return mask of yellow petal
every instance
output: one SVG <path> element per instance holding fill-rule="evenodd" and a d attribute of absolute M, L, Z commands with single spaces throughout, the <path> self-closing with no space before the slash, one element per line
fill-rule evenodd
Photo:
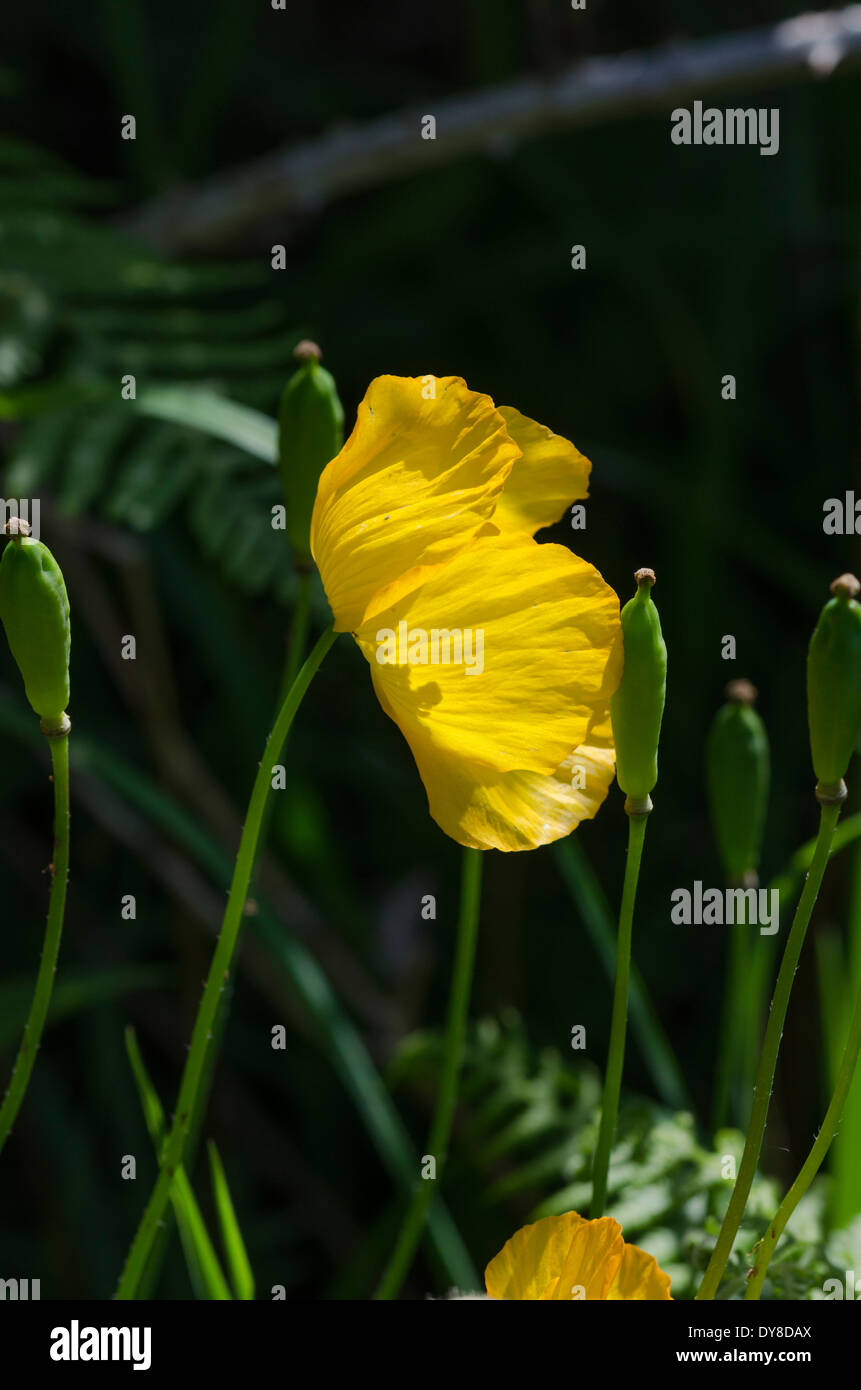
<path fill-rule="evenodd" d="M 671 1300 L 670 1288 L 671 1282 L 670 1276 L 661 1271 L 655 1258 L 636 1246 L 626 1243 L 621 1263 L 605 1296 L 609 1300 L 639 1301 L 644 1300 Z"/>
<path fill-rule="evenodd" d="M 552 774 L 586 738 L 598 708 L 604 708 L 622 673 L 618 598 L 593 567 L 561 546 L 539 545 L 523 535 L 481 537 L 421 587 L 359 629 L 355 636 L 371 665 L 375 687 L 385 709 L 398 724 L 417 757 L 480 764 L 497 772 L 524 771 Z M 425 634 L 429 640 L 427 664 L 408 664 L 401 649 L 398 664 L 383 664 L 382 633 Z M 482 670 L 476 660 L 434 661 L 430 643 L 434 633 L 470 635 L 473 658 L 482 647 Z M 462 658 L 469 654 L 464 640 Z"/>
<path fill-rule="evenodd" d="M 622 1260 L 624 1245 L 620 1225 L 610 1217 L 587 1221 L 574 1211 L 563 1215 L 550 1217 L 520 1229 L 488 1265 L 485 1274 L 487 1292 L 492 1299 L 513 1300 L 594 1301 L 604 1299 Z"/>
<path fill-rule="evenodd" d="M 496 507 L 492 521 L 501 531 L 520 530 L 530 534 L 559 520 L 574 500 L 587 497 L 591 463 L 568 440 L 510 407 L 498 407 L 510 435 L 521 451 L 522 457 L 515 462 Z"/>
<path fill-rule="evenodd" d="M 460 844 L 475 848 L 523 852 L 568 836 L 583 820 L 592 819 L 605 799 L 615 773 L 615 758 L 608 727 L 604 739 L 592 732 L 552 775 L 524 771 L 496 772 L 484 766 L 456 759 L 441 759 L 428 741 L 412 736 L 409 741 L 428 796 L 429 813 L 445 833 Z"/>
<path fill-rule="evenodd" d="M 502 417 L 488 396 L 470 391 L 461 378 L 404 378 L 385 376 L 373 380 L 359 408 L 355 428 L 338 456 L 325 469 L 320 480 L 311 526 L 311 546 L 339 631 L 354 631 L 366 617 L 415 587 L 464 547 L 491 515 L 519 449 L 508 434 Z"/>
<path fill-rule="evenodd" d="M 615 756 L 610 737 L 604 744 L 591 734 L 550 776 L 520 771 L 494 775 L 493 781 L 478 768 L 475 777 L 459 779 L 457 800 L 451 782 L 437 788 L 438 795 L 429 801 L 432 816 L 456 842 L 481 849 L 492 848 L 502 851 L 525 851 L 566 837 L 584 820 L 593 819 L 605 799 L 615 774 Z"/>

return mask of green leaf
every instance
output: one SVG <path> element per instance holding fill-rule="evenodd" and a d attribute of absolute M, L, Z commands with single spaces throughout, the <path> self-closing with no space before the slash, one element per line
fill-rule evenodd
<path fill-rule="evenodd" d="M 253 1300 L 255 1292 L 254 1279 L 227 1182 L 223 1166 L 214 1141 L 210 1140 L 208 1146 L 215 1202 L 219 1220 L 223 1245 L 226 1256 L 235 1298 L 242 1300 Z"/>
<path fill-rule="evenodd" d="M 190 1183 L 184 1169 L 181 1165 L 176 1171 L 170 1195 L 178 1226 L 191 1282 L 197 1298 L 219 1301 L 230 1301 L 232 1297 Z M 147 1127 L 158 1157 L 166 1131 L 163 1107 L 146 1070 L 133 1027 L 127 1027 L 125 1031 L 126 1048 L 137 1086 Z"/>
<path fill-rule="evenodd" d="M 195 428 L 236 445 L 252 455 L 274 465 L 277 458 L 277 422 L 261 412 L 240 404 L 214 392 L 197 388 L 176 386 L 148 388 L 141 392 L 133 404 L 139 413 Z"/>

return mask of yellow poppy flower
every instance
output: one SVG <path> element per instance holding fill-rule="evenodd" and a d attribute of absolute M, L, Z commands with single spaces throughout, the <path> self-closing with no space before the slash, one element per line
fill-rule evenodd
<path fill-rule="evenodd" d="M 587 494 L 590 465 L 571 443 L 510 408 L 497 408 L 488 396 L 469 390 L 463 379 L 382 377 L 371 382 L 349 439 L 321 475 L 311 526 L 311 546 L 339 631 L 350 631 L 368 660 L 379 701 L 407 738 L 428 795 L 430 812 L 442 829 L 459 843 L 481 849 L 524 850 L 560 838 L 597 811 L 614 776 L 614 761 L 608 709 L 622 670 L 618 598 L 596 569 L 561 546 L 536 543 L 534 532 L 558 519 L 572 501 Z"/>
<path fill-rule="evenodd" d="M 654 1257 L 623 1240 L 621 1225 L 610 1217 L 588 1220 L 575 1212 L 549 1217 L 520 1229 L 487 1266 L 484 1276 L 489 1297 L 500 1300 L 625 1300 L 670 1300 L 670 1277 L 660 1270 Z"/>

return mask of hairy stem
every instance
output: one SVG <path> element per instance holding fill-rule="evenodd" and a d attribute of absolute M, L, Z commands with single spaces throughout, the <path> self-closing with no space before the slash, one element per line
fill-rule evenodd
<path fill-rule="evenodd" d="M 750 1277 L 745 1296 L 747 1300 L 759 1299 L 772 1255 L 779 1239 L 797 1205 L 808 1189 L 824 1160 L 837 1130 L 854 1075 L 861 1047 L 861 990 L 856 1001 L 834 1091 L 820 1131 L 800 1172 L 781 1203 L 776 1215 L 756 1249 L 755 1265 Z"/>
<path fill-rule="evenodd" d="M 0 1112 L 0 1152 L 5 1144 L 24 1098 L 49 1009 L 64 920 L 69 861 L 69 808 L 68 733 L 49 738 L 52 763 L 54 798 L 54 845 L 50 899 L 41 960 L 32 1002 L 9 1085 Z"/>
<path fill-rule="evenodd" d="M 229 975 L 243 919 L 244 910 L 271 785 L 273 769 L 277 765 L 292 722 L 313 677 L 337 636 L 331 627 L 321 637 L 291 687 L 270 734 L 256 776 L 240 842 L 224 918 L 194 1028 L 172 1126 L 164 1142 L 157 1179 L 129 1253 L 116 1294 L 117 1300 L 135 1299 L 147 1259 L 168 1202 L 173 1179 L 183 1160 L 200 1087 L 206 1072 L 219 1001 Z"/>
<path fill-rule="evenodd" d="M 832 840 L 840 810 L 840 802 L 822 804 L 813 858 L 787 941 L 773 996 L 757 1072 L 753 1101 L 743 1154 L 737 1178 L 710 1261 L 696 1296 L 698 1300 L 713 1299 L 723 1276 L 743 1214 L 760 1156 L 780 1044 L 792 986 L 808 926 L 827 864 Z"/>
<path fill-rule="evenodd" d="M 610 1157 L 617 1119 L 624 1061 L 634 908 L 647 821 L 647 814 L 628 814 L 628 845 L 619 922 L 616 967 L 608 1058 L 605 1077 L 599 1133 L 593 1165 L 593 1188 L 590 1214 L 593 1219 L 603 1215 L 607 1191 Z"/>

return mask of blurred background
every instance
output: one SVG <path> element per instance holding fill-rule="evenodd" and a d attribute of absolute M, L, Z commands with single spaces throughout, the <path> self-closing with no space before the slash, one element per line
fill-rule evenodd
<path fill-rule="evenodd" d="M 672 889 L 723 883 L 703 788 L 703 742 L 728 680 L 746 675 L 756 684 L 774 761 L 761 879 L 779 874 L 817 825 L 803 695 L 806 644 L 832 577 L 861 564 L 857 537 L 823 535 L 823 503 L 859 482 L 859 253 L 861 249 L 858 70 L 852 64 L 657 96 L 650 110 L 626 107 L 626 89 L 588 120 L 546 122 L 446 149 L 446 119 L 475 97 L 554 81 L 589 57 L 637 51 L 645 74 L 664 45 L 715 44 L 795 16 L 792 3 L 677 1 L 639 8 L 593 0 L 578 13 L 564 0 L 478 0 L 272 7 L 266 2 L 107 2 L 18 8 L 7 17 L 0 73 L 0 410 L 4 496 L 41 498 L 41 533 L 65 572 L 72 608 L 73 867 L 54 1017 L 0 1176 L 0 1276 L 41 1277 L 43 1297 L 109 1297 L 156 1169 L 123 1039 L 131 1023 L 157 1091 L 170 1112 L 253 777 L 276 702 L 297 582 L 287 544 L 268 522 L 279 493 L 276 470 L 247 447 L 120 397 L 120 377 L 180 404 L 201 387 L 273 417 L 300 337 L 319 341 L 351 422 L 369 380 L 378 373 L 455 375 L 569 436 L 594 462 L 586 532 L 547 532 L 592 560 L 625 600 L 637 566 L 652 565 L 670 665 L 661 768 L 641 881 L 634 949 L 646 999 L 628 1045 L 628 1102 L 611 1211 L 687 1285 L 708 1223 L 726 1196 L 714 1169 L 714 1121 L 744 1122 L 745 1095 L 714 1114 L 727 930 L 670 924 Z M 343 638 L 313 686 L 288 749 L 289 789 L 276 797 L 256 916 L 249 917 L 204 1134 L 217 1139 L 262 1297 L 366 1297 L 375 1287 L 425 1138 L 456 917 L 460 853 L 433 824 L 407 746 L 377 705 L 360 652 Z M 623 798 L 617 791 L 561 854 L 488 855 L 470 1050 L 446 1196 L 458 1236 L 427 1242 L 406 1291 L 414 1297 L 468 1281 L 530 1215 L 583 1202 L 609 1024 L 613 935 L 625 850 Z M 861 857 L 850 846 L 829 871 L 794 992 L 765 1149 L 763 1210 L 797 1170 L 823 1116 L 852 982 L 861 976 Z M 47 899 L 50 811 L 47 757 L 8 654 L 0 653 L 0 1048 L 8 1072 L 32 985 Z M 713 106 L 780 107 L 780 151 L 671 145 L 668 112 L 701 94 Z M 859 1087 L 807 1234 L 818 1251 L 861 1211 Z M 386 142 L 337 187 L 326 182 L 326 151 L 392 115 L 413 135 L 403 162 Z M 300 148 L 292 195 L 280 204 L 255 163 Z M 170 1238 L 154 1296 L 192 1296 L 180 1242 Z M 806 1246 L 784 1262 L 787 1287 L 804 1297 Z M 207 1166 L 193 1174 L 205 1215 L 212 1214 Z M 438 115 L 437 141 L 419 140 L 423 114 Z M 123 635 L 137 636 L 137 661 L 120 659 Z M 586 1052 L 570 1050 L 574 1025 L 587 1027 Z M 437 895 L 436 922 L 419 914 L 426 893 Z M 121 1179 L 126 1154 L 137 1156 L 137 1181 Z M 736 376 L 737 399 L 721 399 L 724 374 Z M 136 116 L 136 140 L 120 138 L 124 115 Z M 724 635 L 736 637 L 737 660 L 721 659 Z M 271 269 L 274 244 L 286 246 L 286 269 Z M 286 1050 L 269 1046 L 275 1025 L 286 1026 Z M 572 245 L 585 247 L 586 269 L 572 270 Z M 318 588 L 314 628 L 328 620 Z"/>

